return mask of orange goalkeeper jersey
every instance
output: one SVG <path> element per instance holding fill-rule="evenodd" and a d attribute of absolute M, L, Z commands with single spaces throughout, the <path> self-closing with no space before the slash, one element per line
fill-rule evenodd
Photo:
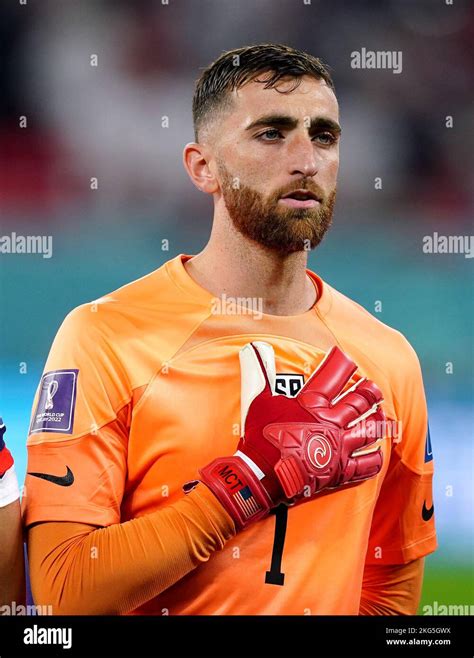
<path fill-rule="evenodd" d="M 252 339 L 269 342 L 275 350 L 278 392 L 294 395 L 330 348 L 336 344 L 360 366 L 355 377 L 368 376 L 383 390 L 385 414 L 389 417 L 383 442 L 384 464 L 380 475 L 357 486 L 324 493 L 311 501 L 288 509 L 286 526 L 278 512 L 240 532 L 208 560 L 133 614 L 358 614 L 364 564 L 402 564 L 436 550 L 432 494 L 433 462 L 427 432 L 427 415 L 420 367 L 415 353 L 402 334 L 390 328 L 307 270 L 318 291 L 317 303 L 307 312 L 292 316 L 270 316 L 246 305 L 249 300 L 213 297 L 187 274 L 183 262 L 191 256 L 180 255 L 150 274 L 102 298 L 74 309 L 66 318 L 53 343 L 34 402 L 28 444 L 28 473 L 23 508 L 26 525 L 47 521 L 73 521 L 103 526 L 123 522 L 159 510 L 183 497 L 182 484 L 197 477 L 197 469 L 217 457 L 234 454 L 240 434 L 240 383 L 239 350 Z"/>

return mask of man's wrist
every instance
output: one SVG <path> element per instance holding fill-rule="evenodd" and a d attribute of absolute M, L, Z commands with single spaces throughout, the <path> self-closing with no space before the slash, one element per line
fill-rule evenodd
<path fill-rule="evenodd" d="M 226 458 L 217 458 L 205 467 L 199 470 L 202 482 L 210 489 L 233 519 L 239 530 L 267 515 L 273 505 L 271 500 L 256 474 L 246 462 L 238 456 L 234 456 Z"/>

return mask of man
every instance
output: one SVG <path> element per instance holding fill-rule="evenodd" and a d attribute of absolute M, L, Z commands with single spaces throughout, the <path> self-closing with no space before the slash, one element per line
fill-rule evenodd
<path fill-rule="evenodd" d="M 0 417 L 0 558 L 0 608 L 7 606 L 13 612 L 16 606 L 24 605 L 25 595 L 23 541 L 20 506 L 20 496 L 14 464 L 13 456 L 6 446 L 4 439 L 6 426 Z"/>
<path fill-rule="evenodd" d="M 214 198 L 214 221 L 208 245 L 196 257 L 180 255 L 149 275 L 69 314 L 55 338 L 36 397 L 28 442 L 29 459 L 24 517 L 28 532 L 30 574 L 35 603 L 53 603 L 53 612 L 67 614 L 415 614 L 420 596 L 424 556 L 436 548 L 431 489 L 432 461 L 425 460 L 426 408 L 418 359 L 407 341 L 306 269 L 307 252 L 319 244 L 331 223 L 338 171 L 340 131 L 337 102 L 330 74 L 318 59 L 282 45 L 258 45 L 225 53 L 204 71 L 197 83 L 193 104 L 196 140 L 184 149 L 184 165 L 194 185 Z M 388 427 L 403 428 L 393 441 Z"/>

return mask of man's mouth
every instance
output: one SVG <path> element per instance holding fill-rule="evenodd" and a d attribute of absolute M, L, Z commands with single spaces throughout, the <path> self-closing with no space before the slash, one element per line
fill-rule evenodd
<path fill-rule="evenodd" d="M 314 207 L 319 203 L 321 203 L 321 199 L 309 190 L 301 189 L 296 190 L 286 194 L 279 199 L 279 202 L 289 207 L 296 208 L 310 208 Z"/>

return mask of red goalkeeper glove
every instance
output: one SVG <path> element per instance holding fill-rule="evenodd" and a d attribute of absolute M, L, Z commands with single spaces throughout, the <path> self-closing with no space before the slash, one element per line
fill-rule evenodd
<path fill-rule="evenodd" d="M 344 393 L 343 389 L 357 369 L 357 365 L 337 347 L 333 347 L 294 399 L 275 393 L 275 364 L 273 348 L 265 342 L 253 342 L 243 347 L 240 353 L 242 388 L 241 405 L 243 434 L 233 456 L 216 459 L 199 471 L 202 480 L 211 490 L 232 517 L 239 529 L 267 515 L 271 509 L 281 503 L 291 504 L 322 491 L 374 477 L 382 468 L 382 454 L 378 445 L 365 449 L 362 454 L 354 453 L 383 437 L 384 415 L 380 407 L 382 395 L 376 384 L 366 379 L 361 379 Z"/>

